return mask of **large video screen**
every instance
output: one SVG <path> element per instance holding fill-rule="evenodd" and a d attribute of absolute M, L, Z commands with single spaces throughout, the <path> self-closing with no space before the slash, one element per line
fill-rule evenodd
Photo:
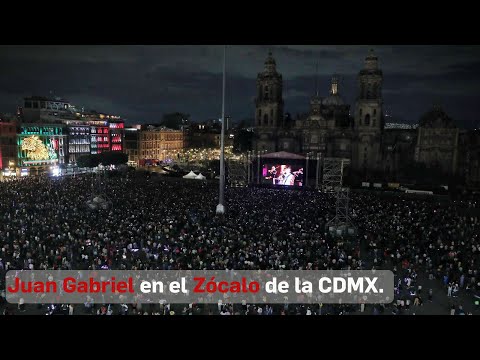
<path fill-rule="evenodd" d="M 302 187 L 304 179 L 303 177 L 304 167 L 287 164 L 264 164 L 262 167 L 262 182 L 265 184 Z"/>

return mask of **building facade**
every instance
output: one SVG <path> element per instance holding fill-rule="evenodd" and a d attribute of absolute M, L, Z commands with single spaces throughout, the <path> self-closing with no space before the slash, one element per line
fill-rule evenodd
<path fill-rule="evenodd" d="M 52 166 L 67 164 L 75 164 L 81 155 L 98 154 L 108 151 L 124 151 L 124 120 L 117 116 L 109 115 L 104 113 L 79 111 L 65 99 L 35 96 L 24 99 L 24 106 L 18 110 L 19 122 L 16 133 L 16 166 L 23 169 L 30 169 L 29 173 L 42 173 Z"/>
<path fill-rule="evenodd" d="M 0 171 L 4 171 L 10 173 L 13 168 L 14 170 L 17 160 L 17 143 L 16 139 L 17 133 L 17 122 L 9 116 L 0 115 Z"/>
<path fill-rule="evenodd" d="M 68 119 L 64 115 L 59 119 L 61 123 L 67 125 L 68 145 L 68 163 L 75 164 L 80 156 L 91 154 L 99 154 L 106 151 L 124 151 L 125 132 L 124 125 L 124 121 L 118 117 L 114 117 L 109 115 L 94 113 L 84 113 L 74 119 Z"/>
<path fill-rule="evenodd" d="M 453 174 L 457 173 L 458 150 L 460 130 L 455 124 L 453 120 L 439 107 L 435 107 L 421 117 L 419 124 L 415 152 L 415 162 L 424 164 L 428 168 L 439 168 L 443 173 Z"/>
<path fill-rule="evenodd" d="M 110 151 L 114 151 L 123 152 L 124 150 L 124 138 L 125 130 L 124 121 L 120 119 L 111 119 L 109 122 L 109 128 L 110 142 L 111 146 L 110 147 Z"/>
<path fill-rule="evenodd" d="M 82 121 L 72 120 L 65 121 L 67 126 L 68 142 L 68 163 L 75 164 L 80 156 L 87 155 L 91 154 L 91 146 L 90 125 L 89 125 Z"/>
<path fill-rule="evenodd" d="M 294 119 L 284 115 L 284 103 L 282 91 L 282 76 L 277 70 L 276 63 L 270 52 L 265 62 L 264 71 L 258 74 L 256 83 L 255 116 L 255 139 L 253 145 L 255 151 L 273 152 L 284 151 L 303 154 L 320 153 L 325 157 L 335 157 L 351 159 L 351 170 L 365 181 L 377 179 L 387 179 L 393 181 L 401 179 L 403 169 L 414 164 L 421 164 L 426 167 L 438 167 L 445 176 L 457 174 L 459 167 L 458 159 L 460 155 L 458 140 L 461 132 L 450 118 L 440 109 L 436 108 L 426 113 L 416 127 L 385 127 L 384 105 L 382 93 L 383 75 L 378 58 L 372 51 L 365 59 L 363 68 L 358 72 L 356 88 L 356 99 L 353 109 L 343 100 L 337 75 L 332 77 L 328 96 L 322 98 L 318 92 L 311 98 L 309 112 Z"/>
<path fill-rule="evenodd" d="M 68 100 L 57 97 L 31 96 L 31 97 L 24 98 L 23 105 L 20 109 L 20 112 L 23 120 L 27 123 L 32 123 L 43 122 L 45 117 L 57 116 L 62 117 L 61 115 L 80 114 L 75 107 Z"/>
<path fill-rule="evenodd" d="M 186 147 L 193 148 L 217 148 L 220 146 L 221 132 L 221 121 L 218 119 L 213 119 L 198 123 L 190 124 L 185 134 L 186 137 L 185 140 Z"/>
<path fill-rule="evenodd" d="M 473 188 L 480 189 L 480 129 L 477 129 L 464 133 L 463 136 L 465 147 L 465 155 L 460 158 L 464 159 L 465 165 L 463 167 L 465 171 L 466 184 Z"/>
<path fill-rule="evenodd" d="M 20 130 L 17 136 L 18 154 L 18 167 L 28 169 L 29 174 L 39 174 L 47 172 L 51 167 L 65 164 L 67 157 L 67 128 L 64 124 L 25 123 L 20 124 Z"/>
<path fill-rule="evenodd" d="M 154 162 L 159 161 L 167 162 L 170 160 L 178 159 L 184 148 L 184 132 L 181 130 L 174 130 L 161 127 L 145 126 L 140 130 L 138 144 L 139 142 L 139 161 L 141 165 L 148 161 Z"/>
<path fill-rule="evenodd" d="M 140 158 L 139 153 L 139 136 L 141 128 L 139 124 L 134 126 L 130 126 L 125 128 L 125 151 L 128 156 L 128 164 L 135 167 L 139 166 L 139 162 Z"/>

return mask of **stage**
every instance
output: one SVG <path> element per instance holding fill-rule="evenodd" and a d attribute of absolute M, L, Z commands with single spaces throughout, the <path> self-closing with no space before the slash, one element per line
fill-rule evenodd
<path fill-rule="evenodd" d="M 248 177 L 247 182 L 249 186 L 255 186 L 277 188 L 289 188 L 293 189 L 312 188 L 318 188 L 321 170 L 320 157 L 310 157 L 282 151 L 283 152 L 249 154 L 247 159 L 248 173 Z"/>

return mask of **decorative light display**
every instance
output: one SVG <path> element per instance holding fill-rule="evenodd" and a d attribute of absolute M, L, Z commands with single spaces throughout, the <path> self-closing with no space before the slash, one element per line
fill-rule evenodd
<path fill-rule="evenodd" d="M 181 157 L 186 160 L 193 161 L 199 161 L 218 160 L 220 155 L 220 150 L 216 148 L 211 149 L 199 148 L 192 148 L 181 151 Z M 225 146 L 225 155 L 229 158 L 235 160 L 241 159 L 241 155 L 237 155 L 233 153 L 233 146 Z"/>
<path fill-rule="evenodd" d="M 124 123 L 110 123 L 110 128 L 113 129 L 124 129 Z"/>
<path fill-rule="evenodd" d="M 52 136 L 59 135 L 63 135 L 63 128 L 59 127 L 49 126 L 35 126 L 31 125 L 33 126 L 23 126 L 21 129 L 21 134 L 24 135 L 35 135 L 33 134 L 48 135 Z"/>
<path fill-rule="evenodd" d="M 54 160 L 58 158 L 57 152 L 59 148 L 59 143 L 57 139 L 48 139 L 45 144 L 38 136 L 34 135 L 25 138 L 22 140 L 21 147 L 22 151 L 26 151 L 26 158 L 36 161 L 45 160 Z"/>
<path fill-rule="evenodd" d="M 22 150 L 27 152 L 27 157 L 32 160 L 45 160 L 49 159 L 49 152 L 47 146 L 41 141 L 39 137 L 34 135 L 29 137 L 24 138 L 22 142 Z"/>

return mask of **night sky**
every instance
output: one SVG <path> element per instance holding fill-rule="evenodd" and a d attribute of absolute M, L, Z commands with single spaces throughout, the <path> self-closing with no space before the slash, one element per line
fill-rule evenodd
<path fill-rule="evenodd" d="M 15 46 L 0 46 L 0 112 L 13 113 L 24 96 L 53 94 L 67 99 L 77 106 L 122 116 L 130 123 L 150 123 L 160 121 L 164 113 L 180 111 L 191 114 L 192 120 L 199 121 L 220 117 L 222 77 L 223 47 L 218 45 L 147 46 L 133 45 Z M 227 94 L 226 113 L 236 120 L 253 117 L 257 73 L 263 70 L 263 63 L 270 49 L 277 62 L 277 70 L 283 74 L 284 84 L 285 111 L 293 114 L 309 111 L 309 97 L 315 92 L 316 64 L 318 62 L 318 82 L 320 96 L 328 96 L 330 76 L 335 72 L 341 76 L 340 93 L 353 107 L 356 89 L 356 77 L 369 50 L 374 48 L 385 76 L 383 90 L 385 109 L 396 118 L 409 123 L 416 123 L 421 115 L 435 104 L 440 104 L 462 127 L 472 127 L 480 124 L 480 46 L 414 45 L 342 45 L 338 46 L 274 45 L 230 45 L 227 51 Z"/>

